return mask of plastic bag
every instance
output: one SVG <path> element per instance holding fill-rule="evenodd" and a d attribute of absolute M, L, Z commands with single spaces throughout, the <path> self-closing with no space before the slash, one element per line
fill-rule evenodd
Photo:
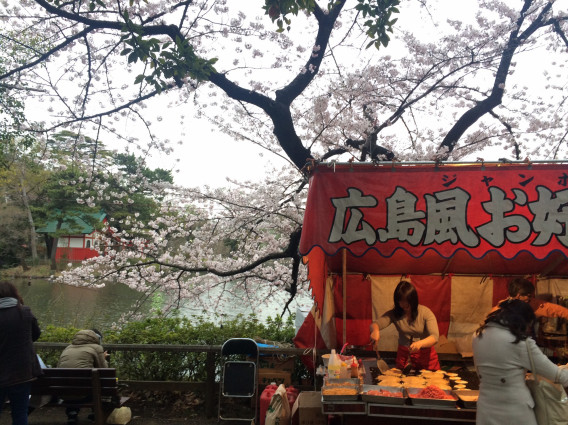
<path fill-rule="evenodd" d="M 290 407 L 286 390 L 284 385 L 280 384 L 271 398 L 266 415 L 265 425 L 288 425 L 290 422 Z"/>
<path fill-rule="evenodd" d="M 119 408 L 114 409 L 108 417 L 107 420 L 107 424 L 111 424 L 122 425 L 127 424 L 131 419 L 131 408 L 124 406 Z"/>

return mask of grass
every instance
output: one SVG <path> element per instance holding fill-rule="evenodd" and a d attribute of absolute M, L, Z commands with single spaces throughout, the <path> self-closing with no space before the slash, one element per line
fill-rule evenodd
<path fill-rule="evenodd" d="M 24 270 L 22 266 L 12 267 L 13 268 L 0 269 L 0 279 L 15 278 L 47 278 L 54 274 L 50 268 L 50 264 L 42 264 L 44 265 L 31 266 Z"/>

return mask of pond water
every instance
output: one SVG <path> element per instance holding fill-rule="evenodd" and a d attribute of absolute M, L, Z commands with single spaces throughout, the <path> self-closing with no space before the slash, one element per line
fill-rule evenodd
<path fill-rule="evenodd" d="M 132 304 L 140 295 L 125 285 L 111 285 L 101 289 L 77 287 L 52 282 L 42 279 L 24 280 L 16 279 L 12 281 L 17 287 L 26 305 L 30 307 L 40 323 L 41 327 L 51 324 L 57 326 L 74 326 L 78 328 L 91 327 L 106 328 L 119 321 L 123 313 L 130 311 Z M 150 308 L 148 305 L 142 313 L 147 314 Z"/>
<path fill-rule="evenodd" d="M 41 327 L 51 324 L 57 326 L 73 326 L 79 328 L 86 328 L 93 327 L 105 329 L 120 321 L 122 315 L 132 310 L 133 303 L 142 295 L 125 285 L 121 284 L 108 285 L 100 289 L 70 286 L 43 279 L 12 279 L 18 289 L 26 305 L 30 306 Z M 188 316 L 203 316 L 207 319 L 213 319 L 215 313 L 196 309 L 189 302 L 180 309 L 181 314 Z M 254 311 L 248 306 L 244 306 L 240 303 L 236 303 L 223 315 L 230 319 L 239 314 L 249 315 Z M 264 319 L 269 316 L 274 317 L 281 314 L 283 303 L 275 301 L 273 308 L 267 308 L 257 314 L 260 319 Z M 304 300 L 294 304 L 290 307 L 294 313 L 298 305 L 302 305 L 305 311 L 311 304 L 309 300 Z M 144 316 L 148 315 L 152 306 L 148 302 L 140 313 Z M 158 295 L 150 302 L 159 307 L 163 301 L 162 297 Z"/>

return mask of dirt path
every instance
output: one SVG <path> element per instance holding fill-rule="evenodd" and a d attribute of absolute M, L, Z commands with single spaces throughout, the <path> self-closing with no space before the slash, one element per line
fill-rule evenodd
<path fill-rule="evenodd" d="M 139 407 L 131 406 L 132 412 L 132 418 L 128 425 L 171 425 L 175 424 L 186 425 L 212 425 L 217 424 L 217 417 L 206 418 L 204 413 L 198 412 L 184 416 L 174 414 L 164 409 L 164 416 L 158 416 L 159 412 L 150 413 L 150 409 L 140 409 Z M 64 408 L 41 408 L 31 413 L 28 419 L 29 425 L 66 425 L 67 419 Z M 79 416 L 79 421 L 78 425 L 92 425 L 93 423 L 87 417 L 89 412 L 88 409 L 81 409 Z M 0 420 L 0 425 L 11 425 L 11 416 L 8 408 L 1 413 Z"/>

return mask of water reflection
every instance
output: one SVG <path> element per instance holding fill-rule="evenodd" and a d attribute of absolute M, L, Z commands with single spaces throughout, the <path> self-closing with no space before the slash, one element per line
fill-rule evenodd
<path fill-rule="evenodd" d="M 135 303 L 142 295 L 138 292 L 122 284 L 109 285 L 100 289 L 70 286 L 41 279 L 34 279 L 29 281 L 25 279 L 12 280 L 17 287 L 26 305 L 30 306 L 42 328 L 48 325 L 61 326 L 73 326 L 79 328 L 87 328 L 94 327 L 105 329 L 120 321 L 121 317 L 132 310 Z M 238 314 L 250 315 L 253 311 L 252 307 L 241 302 L 233 302 L 227 301 L 225 311 L 206 311 L 188 302 L 180 308 L 180 314 L 187 316 L 200 316 L 210 320 L 221 314 L 222 320 L 234 318 Z M 269 316 L 275 317 L 281 314 L 285 301 L 285 296 L 281 299 L 272 299 L 269 307 L 255 313 L 262 320 Z M 140 310 L 142 316 L 148 315 L 151 308 L 160 308 L 165 301 L 164 296 L 158 294 Z M 292 312 L 296 311 L 296 301 L 290 307 Z M 302 305 L 310 305 L 311 300 L 303 300 Z M 210 296 L 218 297 L 218 294 L 210 294 Z"/>
<path fill-rule="evenodd" d="M 141 295 L 123 284 L 110 285 L 102 289 L 75 287 L 40 279 L 14 281 L 26 305 L 30 306 L 41 326 L 51 325 L 60 326 L 74 326 L 78 328 L 93 327 L 109 328 L 114 323 L 119 321 L 122 315 L 132 310 L 133 303 Z M 150 306 L 145 306 L 141 313 L 148 314 Z"/>

